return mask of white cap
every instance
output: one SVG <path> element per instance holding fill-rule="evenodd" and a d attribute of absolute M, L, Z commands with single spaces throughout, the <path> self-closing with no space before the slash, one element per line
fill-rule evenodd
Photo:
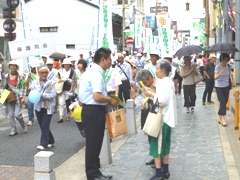
<path fill-rule="evenodd" d="M 145 51 L 144 49 L 143 53 L 147 53 L 146 49 Z"/>
<path fill-rule="evenodd" d="M 126 51 L 123 51 L 122 54 L 126 54 Z"/>
<path fill-rule="evenodd" d="M 150 53 L 150 55 L 155 55 L 159 56 L 159 52 L 156 50 L 152 50 Z"/>
<path fill-rule="evenodd" d="M 142 54 L 141 53 L 137 53 L 137 56 L 142 56 Z"/>
<path fill-rule="evenodd" d="M 72 65 L 71 60 L 70 62 L 70 58 L 65 58 L 62 64 L 63 65 L 67 64 Z"/>
<path fill-rule="evenodd" d="M 53 65 L 53 61 L 52 60 L 48 58 L 46 64 L 50 64 Z"/>
<path fill-rule="evenodd" d="M 37 71 L 39 72 L 43 70 L 47 70 L 49 73 L 49 69 L 45 66 L 43 66 Z"/>
<path fill-rule="evenodd" d="M 19 69 L 19 65 L 17 61 L 16 60 L 12 60 L 9 62 L 9 66 L 12 65 L 16 65 L 17 67 L 17 69 Z"/>
<path fill-rule="evenodd" d="M 137 54 L 137 51 L 132 52 L 135 54 Z"/>

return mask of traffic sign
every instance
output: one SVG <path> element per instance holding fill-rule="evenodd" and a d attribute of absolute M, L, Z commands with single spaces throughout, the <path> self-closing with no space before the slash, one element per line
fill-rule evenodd
<path fill-rule="evenodd" d="M 3 29 L 6 31 L 10 33 L 14 31 L 16 28 L 16 22 L 12 19 L 6 19 L 3 23 Z"/>
<path fill-rule="evenodd" d="M 7 4 L 9 8 L 13 9 L 17 8 L 19 4 L 19 0 L 7 0 Z"/>
<path fill-rule="evenodd" d="M 132 37 L 128 37 L 126 40 L 126 44 L 133 44 L 134 40 Z"/>
<path fill-rule="evenodd" d="M 16 18 L 16 10 L 15 9 L 5 8 L 7 9 L 3 9 L 3 18 Z"/>
<path fill-rule="evenodd" d="M 14 41 L 16 38 L 16 33 L 4 33 L 4 40 L 10 41 Z"/>

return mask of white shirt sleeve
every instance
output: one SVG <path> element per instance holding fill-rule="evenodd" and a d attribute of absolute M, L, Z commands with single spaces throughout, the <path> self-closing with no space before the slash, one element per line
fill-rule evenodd
<path fill-rule="evenodd" d="M 156 100 L 158 97 L 158 101 L 161 108 L 162 107 L 167 106 L 169 100 L 170 90 L 169 88 L 171 87 L 167 84 L 165 83 L 168 82 L 163 79 L 159 79 L 157 82 L 156 89 L 156 97 L 154 99 Z"/>

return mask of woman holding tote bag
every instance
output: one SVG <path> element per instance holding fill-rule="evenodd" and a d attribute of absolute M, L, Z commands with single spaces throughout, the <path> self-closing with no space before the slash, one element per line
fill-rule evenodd
<path fill-rule="evenodd" d="M 159 155 L 158 148 L 158 138 L 151 137 L 150 150 L 150 155 L 154 157 L 155 164 L 156 168 L 156 174 L 149 180 L 161 180 L 165 178 L 169 179 L 170 175 L 168 168 L 171 139 L 171 128 L 175 127 L 177 123 L 177 112 L 176 108 L 175 89 L 173 82 L 168 76 L 171 71 L 171 64 L 166 60 L 160 60 L 157 65 L 156 70 L 156 75 L 158 79 L 156 86 L 156 93 L 148 87 L 144 93 L 146 96 L 154 98 L 154 104 L 157 100 L 159 104 L 159 109 L 162 108 L 163 119 L 164 123 L 162 129 L 162 138 L 161 151 Z M 161 167 L 161 158 L 163 158 L 163 167 Z"/>

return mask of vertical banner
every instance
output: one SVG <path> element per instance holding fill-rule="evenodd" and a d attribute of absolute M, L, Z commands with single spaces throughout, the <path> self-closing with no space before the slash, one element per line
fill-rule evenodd
<path fill-rule="evenodd" d="M 146 45 L 145 49 L 146 49 L 148 54 L 150 54 L 151 50 L 151 46 L 153 42 L 153 40 L 152 29 L 150 28 L 146 28 Z"/>
<path fill-rule="evenodd" d="M 168 15 L 158 15 L 156 16 L 157 20 L 157 26 L 159 33 L 159 39 L 161 50 L 161 57 L 167 57 L 172 56 L 172 51 L 171 53 L 172 48 L 171 44 L 170 28 L 170 18 L 169 20 Z"/>
<path fill-rule="evenodd" d="M 100 0 L 99 15 L 99 30 L 98 44 L 98 48 L 102 47 L 107 48 L 114 49 L 113 37 L 112 28 L 112 1 L 110 0 Z"/>
<path fill-rule="evenodd" d="M 141 48 L 141 44 L 142 30 L 142 16 L 140 15 L 135 15 L 135 48 Z"/>

